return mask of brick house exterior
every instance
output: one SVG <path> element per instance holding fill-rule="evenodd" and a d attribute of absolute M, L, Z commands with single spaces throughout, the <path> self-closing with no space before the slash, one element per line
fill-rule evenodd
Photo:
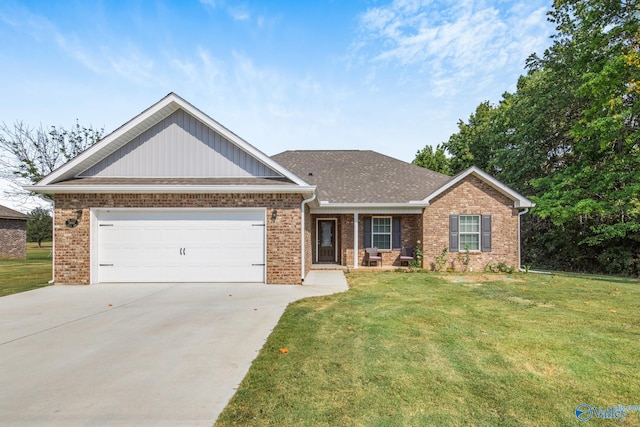
<path fill-rule="evenodd" d="M 280 194 L 232 194 L 228 195 L 210 194 L 200 194 L 196 197 L 173 194 L 63 194 L 56 196 L 54 227 L 56 243 L 54 252 L 55 264 L 54 275 L 57 283 L 74 284 L 90 284 L 90 256 L 90 210 L 98 208 L 184 208 L 267 207 L 267 217 L 270 217 L 274 209 L 278 212 L 276 220 L 266 226 L 266 261 L 272 268 L 267 269 L 266 282 L 277 284 L 300 284 L 300 234 L 292 231 L 300 228 L 300 207 L 301 199 L 298 195 Z M 70 228 L 65 225 L 66 218 L 78 216 L 77 210 L 82 210 L 81 219 L 76 227 Z"/>
<path fill-rule="evenodd" d="M 519 217 L 532 203 L 475 167 L 451 178 L 371 151 L 289 151 L 269 157 L 173 93 L 169 95 L 35 185 L 26 189 L 54 195 L 54 281 L 63 284 L 88 284 L 109 281 L 256 281 L 271 284 L 301 284 L 313 264 L 325 262 L 358 268 L 368 264 L 365 248 L 379 246 L 383 266 L 398 266 L 402 248 L 424 247 L 424 268 L 447 246 L 455 268 L 461 247 L 472 246 L 470 267 L 477 271 L 488 263 L 504 262 L 515 267 L 519 266 Z"/>
<path fill-rule="evenodd" d="M 1 205 L 0 206 L 0 258 L 9 258 L 22 259 L 26 258 L 26 236 L 27 222 L 29 216 Z"/>
<path fill-rule="evenodd" d="M 388 218 L 393 227 L 399 226 L 397 242 L 379 250 L 383 266 L 401 267 L 400 257 L 402 248 L 423 248 L 423 268 L 434 269 L 436 258 L 447 248 L 447 268 L 459 271 L 465 270 L 482 271 L 487 264 L 504 263 L 515 268 L 520 267 L 519 216 L 532 206 L 531 202 L 477 168 L 471 168 L 451 178 L 371 151 L 291 151 L 277 154 L 274 159 L 318 187 L 320 203 L 311 207 L 312 222 L 332 220 L 336 223 L 338 239 L 335 263 L 356 268 L 368 265 L 365 248 L 374 246 L 365 228 L 373 218 Z M 469 250 L 469 262 L 465 267 L 463 260 L 467 254 L 464 246 L 456 248 L 451 246 L 450 220 L 461 216 L 483 218 L 489 223 L 490 231 L 482 234 L 478 229 L 478 248 Z M 312 231 L 312 246 L 313 262 L 322 262 L 319 258 L 320 231 L 317 225 Z M 353 250 L 357 240 L 357 251 Z"/>
<path fill-rule="evenodd" d="M 435 233 L 434 230 L 445 230 L 449 228 L 450 215 L 481 214 L 490 214 L 492 218 L 492 247 L 490 252 L 476 251 L 470 253 L 470 260 L 469 267 L 474 271 L 482 271 L 485 265 L 503 262 L 510 266 L 519 267 L 518 246 L 513 243 L 518 241 L 518 209 L 513 207 L 513 202 L 483 181 L 474 176 L 470 176 L 433 200 L 425 211 L 423 218 L 423 226 L 426 232 L 423 238 L 424 257 L 427 268 L 432 268 L 430 264 L 435 258 L 441 254 L 443 248 L 449 248 L 449 236 L 445 233 Z M 448 253 L 448 266 L 460 271 L 463 267 L 458 256 L 462 251 Z"/>

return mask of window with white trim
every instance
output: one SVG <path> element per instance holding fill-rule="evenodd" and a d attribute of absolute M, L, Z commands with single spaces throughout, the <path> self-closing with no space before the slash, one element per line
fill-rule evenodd
<path fill-rule="evenodd" d="M 480 221 L 480 215 L 459 215 L 459 251 L 480 251 L 480 236 L 481 232 Z"/>
<path fill-rule="evenodd" d="M 379 249 L 391 249 L 392 235 L 392 224 L 391 217 L 372 217 L 372 247 L 375 247 Z"/>

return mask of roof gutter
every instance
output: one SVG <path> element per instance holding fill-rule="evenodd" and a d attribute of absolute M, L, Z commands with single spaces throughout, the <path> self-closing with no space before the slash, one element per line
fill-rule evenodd
<path fill-rule="evenodd" d="M 25 190 L 45 194 L 80 194 L 84 193 L 99 194 L 109 193 L 124 194 L 131 194 L 142 193 L 146 194 L 167 193 L 185 193 L 189 194 L 204 193 L 254 193 L 307 194 L 315 193 L 316 186 L 260 185 L 213 186 L 193 185 L 170 185 L 166 186 L 150 185 L 101 185 L 97 186 L 93 185 L 30 185 L 23 187 Z"/>
<path fill-rule="evenodd" d="M 335 203 L 327 201 L 320 201 L 320 207 L 352 208 L 356 208 L 395 207 L 426 207 L 429 205 L 423 201 L 415 201 L 396 203 Z"/>
<path fill-rule="evenodd" d="M 301 206 L 301 282 L 304 283 L 305 273 L 305 205 L 311 202 L 316 199 L 316 194 L 315 191 L 311 197 L 302 201 Z"/>
<path fill-rule="evenodd" d="M 384 214 L 421 214 L 428 204 L 418 201 L 413 201 L 401 203 L 330 203 L 326 201 L 320 201 L 319 205 L 312 208 L 312 213 L 324 213 L 329 214 L 352 213 L 356 211 L 365 214 L 369 213 Z"/>

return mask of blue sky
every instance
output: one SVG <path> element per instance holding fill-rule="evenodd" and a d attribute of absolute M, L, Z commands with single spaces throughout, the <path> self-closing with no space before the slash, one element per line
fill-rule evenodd
<path fill-rule="evenodd" d="M 72 126 L 77 119 L 80 124 L 103 128 L 109 133 L 172 91 L 178 94 L 270 156 L 288 149 L 371 149 L 409 162 L 424 145 L 438 145 L 456 131 L 458 119 L 466 120 L 482 100 L 497 102 L 504 91 L 513 91 L 528 55 L 548 48 L 553 28 L 545 19 L 551 0 L 465 0 L 337 1 L 233 1 L 217 0 L 144 1 L 1 1 L 0 6 L 0 121 L 10 124 L 19 119 L 29 124 Z"/>

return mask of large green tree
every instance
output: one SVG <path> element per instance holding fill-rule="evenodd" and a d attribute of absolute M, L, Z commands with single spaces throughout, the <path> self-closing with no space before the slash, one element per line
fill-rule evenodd
<path fill-rule="evenodd" d="M 498 109 L 487 101 L 480 104 L 476 109 L 475 113 L 470 116 L 467 122 L 458 121 L 458 133 L 451 135 L 448 141 L 444 142 L 441 146 L 451 155 L 450 164 L 452 173 L 457 173 L 473 165 L 480 167 L 488 172 L 492 172 L 491 161 L 494 152 L 493 148 L 496 140 L 496 134 L 494 130 L 495 118 Z"/>
<path fill-rule="evenodd" d="M 523 223 L 524 261 L 542 267 L 613 273 L 640 274 L 640 25 L 640 0 L 556 0 L 547 16 L 557 26 L 551 47 L 541 55 L 532 55 L 527 62 L 527 74 L 519 78 L 516 93 L 505 93 L 497 105 L 482 102 L 466 122 L 459 122 L 459 130 L 442 145 L 451 156 L 450 163 L 453 173 L 473 165 L 483 168 L 517 190 L 531 197 L 537 205 Z"/>
<path fill-rule="evenodd" d="M 569 132 L 572 138 L 570 149 L 570 161 L 554 173 L 533 181 L 534 186 L 541 190 L 534 198 L 538 206 L 535 213 L 542 218 L 549 218 L 556 226 L 567 227 L 578 222 L 585 228 L 577 244 L 600 247 L 596 260 L 603 267 L 637 274 L 640 268 L 640 107 L 639 14 L 639 1 L 590 0 L 586 1 L 564 0 L 555 2 L 549 19 L 558 26 L 554 44 L 535 64 L 536 69 L 545 70 L 557 76 L 565 76 L 570 83 L 571 92 L 570 97 L 581 108 L 571 122 Z"/>
<path fill-rule="evenodd" d="M 27 223 L 27 240 L 30 242 L 37 242 L 39 247 L 41 247 L 43 241 L 52 241 L 53 225 L 53 220 L 48 210 L 39 207 L 32 210 L 29 214 L 30 218 Z"/>
<path fill-rule="evenodd" d="M 438 145 L 434 151 L 432 146 L 428 145 L 416 153 L 416 156 L 412 162 L 413 164 L 441 173 L 447 175 L 451 175 L 450 159 L 446 156 L 444 147 L 442 145 Z"/>

